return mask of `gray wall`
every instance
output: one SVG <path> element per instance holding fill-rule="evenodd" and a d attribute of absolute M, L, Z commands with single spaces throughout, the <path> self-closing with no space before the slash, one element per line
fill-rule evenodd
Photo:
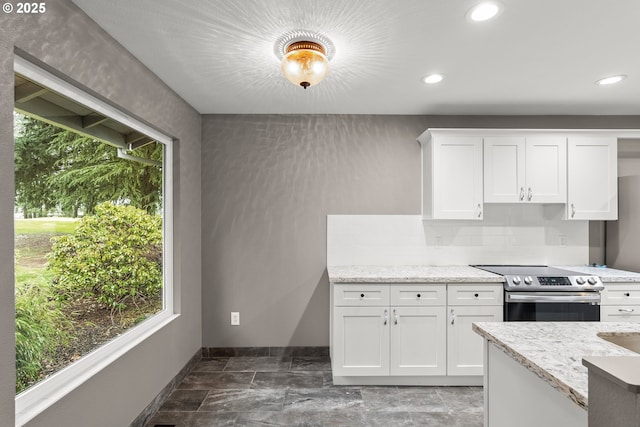
<path fill-rule="evenodd" d="M 41 15 L 1 14 L 0 19 L 0 426 L 14 426 L 14 379 L 13 232 L 13 140 L 12 131 L 14 46 L 18 48 L 119 106 L 178 139 L 178 175 L 175 180 L 177 190 L 176 205 L 175 277 L 178 307 L 182 315 L 175 321 L 152 336 L 34 419 L 28 426 L 77 426 L 108 427 L 128 425 L 201 347 L 200 297 L 201 293 L 200 198 L 200 146 L 201 116 L 182 100 L 68 0 L 47 1 L 47 12 Z"/>
<path fill-rule="evenodd" d="M 428 127 L 595 128 L 640 128 L 640 117 L 574 117 L 570 116 L 502 117 L 427 116 L 209 115 L 203 117 L 202 230 L 203 272 L 203 347 L 245 346 L 328 345 L 329 329 L 329 290 L 326 269 L 326 214 L 420 214 L 420 147 L 415 138 Z M 240 311 L 241 326 L 230 326 L 230 311 Z"/>

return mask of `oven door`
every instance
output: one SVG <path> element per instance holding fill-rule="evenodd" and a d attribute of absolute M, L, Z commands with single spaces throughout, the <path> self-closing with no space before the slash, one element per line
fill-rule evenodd
<path fill-rule="evenodd" d="M 600 292 L 559 292 L 555 293 L 533 292 L 505 292 L 504 321 L 600 321 Z"/>

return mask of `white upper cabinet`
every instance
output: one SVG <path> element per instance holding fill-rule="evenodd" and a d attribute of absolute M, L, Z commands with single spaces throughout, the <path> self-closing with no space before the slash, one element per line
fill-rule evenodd
<path fill-rule="evenodd" d="M 616 220 L 618 216 L 617 175 L 617 138 L 613 136 L 570 136 L 568 143 L 568 185 L 567 218 L 571 220 Z"/>
<path fill-rule="evenodd" d="M 567 185 L 567 152 L 566 137 L 560 136 L 509 136 L 488 136 L 484 138 L 484 202 L 493 203 L 566 203 Z"/>
<path fill-rule="evenodd" d="M 616 220 L 618 216 L 617 175 L 617 138 L 640 138 L 640 130 L 518 129 L 429 129 L 417 138 L 422 146 L 422 211 L 424 219 L 448 219 L 483 220 L 483 203 L 557 203 L 566 205 L 566 220 Z"/>
<path fill-rule="evenodd" d="M 442 133 L 435 131 L 431 132 L 427 131 L 418 138 L 422 145 L 422 156 L 423 192 L 422 196 L 423 218 L 428 219 L 466 219 L 481 220 L 483 216 L 482 205 L 483 201 L 482 190 L 483 169 L 482 137 L 458 135 L 446 132 Z"/>

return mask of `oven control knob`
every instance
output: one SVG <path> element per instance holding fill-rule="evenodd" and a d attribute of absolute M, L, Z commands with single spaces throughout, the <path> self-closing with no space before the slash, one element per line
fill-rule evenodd
<path fill-rule="evenodd" d="M 531 276 L 526 276 L 524 279 L 524 283 L 527 285 L 531 285 L 533 281 Z"/>
<path fill-rule="evenodd" d="M 579 285 L 584 285 L 585 283 L 585 279 L 582 277 L 577 277 L 576 279 L 576 283 Z"/>
<path fill-rule="evenodd" d="M 595 277 L 589 277 L 588 279 L 588 283 L 591 285 L 596 285 L 597 281 Z"/>
<path fill-rule="evenodd" d="M 512 278 L 512 281 L 514 285 L 520 285 L 521 281 L 520 277 L 518 276 L 516 276 Z"/>

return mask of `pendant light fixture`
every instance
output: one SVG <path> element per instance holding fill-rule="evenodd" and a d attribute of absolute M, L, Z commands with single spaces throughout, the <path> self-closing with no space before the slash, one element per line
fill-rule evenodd
<path fill-rule="evenodd" d="M 335 51 L 334 46 L 328 38 L 320 34 L 308 31 L 298 30 L 286 34 L 280 37 L 277 41 L 274 48 L 274 52 L 281 61 L 281 68 L 285 77 L 294 84 L 306 89 L 317 84 L 326 77 L 329 71 L 329 62 Z"/>

